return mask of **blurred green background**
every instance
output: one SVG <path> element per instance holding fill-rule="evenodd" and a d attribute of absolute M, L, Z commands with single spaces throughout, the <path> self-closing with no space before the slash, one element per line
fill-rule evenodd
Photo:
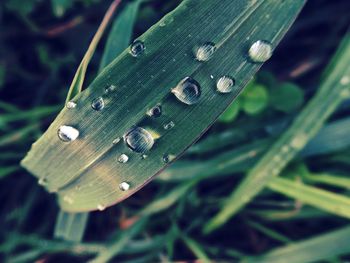
<path fill-rule="evenodd" d="M 188 262 L 199 258 L 201 263 L 214 259 L 230 262 L 254 260 L 258 262 L 309 262 L 313 261 L 344 262 L 350 257 L 350 231 L 348 220 L 337 208 L 338 196 L 345 205 L 349 204 L 350 172 L 350 101 L 345 102 L 336 112 L 322 131 L 283 172 L 282 176 L 337 195 L 335 199 L 327 199 L 328 195 L 316 195 L 316 201 L 334 205 L 332 212 L 325 212 L 316 205 L 309 205 L 272 190 L 265 190 L 237 215 L 209 235 L 204 235 L 201 230 L 251 167 L 293 120 L 322 83 L 322 73 L 338 46 L 350 23 L 350 1 L 309 0 L 297 21 L 276 51 L 274 57 L 268 62 L 235 103 L 222 115 L 218 121 L 189 152 L 168 171 L 127 200 L 102 212 L 91 213 L 83 244 L 75 244 L 53 239 L 53 231 L 58 210 L 54 196 L 46 193 L 28 173 L 19 167 L 19 163 L 35 140 L 43 133 L 63 105 L 72 78 L 99 24 L 111 1 L 93 0 L 2 0 L 0 4 L 0 199 L 0 262 L 84 262 L 91 260 L 102 262 L 112 258 L 113 262 Z M 133 38 L 138 36 L 178 5 L 180 1 L 148 0 L 141 3 L 133 29 Z M 108 35 L 108 31 L 99 46 L 89 67 L 86 84 L 90 83 L 97 74 Z M 220 162 L 229 156 L 235 165 L 225 170 L 218 169 Z M 212 169 L 212 174 L 194 183 L 190 180 L 197 174 Z M 132 1 L 124 1 L 115 15 L 117 19 Z"/>

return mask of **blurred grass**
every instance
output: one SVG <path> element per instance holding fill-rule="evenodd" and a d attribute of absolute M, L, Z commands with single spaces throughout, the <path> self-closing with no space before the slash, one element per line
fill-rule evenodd
<path fill-rule="evenodd" d="M 160 262 L 196 259 L 224 259 L 228 261 L 259 262 L 310 262 L 315 261 L 344 262 L 350 259 L 348 219 L 340 216 L 333 198 L 345 200 L 343 209 L 348 210 L 350 158 L 348 141 L 350 100 L 341 105 L 326 126 L 289 166 L 284 169 L 281 178 L 262 192 L 234 218 L 220 229 L 207 236 L 201 234 L 202 228 L 227 199 L 231 191 L 290 123 L 315 93 L 324 68 L 337 48 L 350 22 L 347 12 L 350 8 L 349 1 L 310 0 L 302 14 L 272 59 L 252 83 L 250 93 L 242 96 L 229 117 L 216 124 L 183 158 L 162 174 L 160 178 L 124 202 L 101 213 L 91 213 L 84 243 L 74 244 L 51 239 L 57 210 L 54 198 L 43 191 L 33 178 L 18 167 L 18 162 L 50 123 L 63 103 L 67 88 L 89 42 L 110 2 L 79 0 L 70 2 L 60 1 L 27 1 L 5 0 L 0 7 L 1 14 L 0 35 L 0 150 L 1 201 L 0 262 L 32 262 L 39 259 L 48 262 L 81 262 L 111 259 L 120 262 Z M 177 5 L 179 1 L 165 1 L 155 0 L 142 3 L 135 21 L 133 39 Z M 86 81 L 90 82 L 98 72 L 104 44 L 99 46 L 90 65 Z M 76 17 L 82 17 L 84 22 L 77 23 L 53 36 L 47 34 L 48 30 L 59 28 Z M 135 2 L 125 1 L 116 17 L 126 8 Z M 38 48 L 46 54 L 39 57 Z M 265 96 L 256 96 L 262 89 Z M 325 202 L 319 202 L 319 195 L 324 198 Z M 292 98 L 287 104 L 282 102 Z"/>

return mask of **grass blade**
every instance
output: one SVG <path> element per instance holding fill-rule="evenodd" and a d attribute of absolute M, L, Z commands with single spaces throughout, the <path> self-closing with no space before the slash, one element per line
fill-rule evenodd
<path fill-rule="evenodd" d="M 90 61 L 102 36 L 112 16 L 119 4 L 120 4 L 121 0 L 114 0 L 107 12 L 91 42 L 87 51 L 82 60 L 74 77 L 67 95 L 66 102 L 70 101 L 72 98 L 82 91 L 82 89 L 86 73 L 87 68 Z"/>
<path fill-rule="evenodd" d="M 330 72 L 327 78 L 322 84 L 320 89 L 314 97 L 307 105 L 289 128 L 276 142 L 271 148 L 251 170 L 246 177 L 227 199 L 225 205 L 221 208 L 219 212 L 205 227 L 204 232 L 208 233 L 221 226 L 240 210 L 243 206 L 253 199 L 270 181 L 273 177 L 278 175 L 282 170 L 304 147 L 317 133 L 331 114 L 332 114 L 341 103 L 349 97 L 350 75 L 350 34 L 347 34 L 335 57 L 339 60 Z"/>
<path fill-rule="evenodd" d="M 146 48 L 140 57 L 133 57 L 127 49 L 99 75 L 89 88 L 74 98 L 78 105 L 73 109 L 64 109 L 22 162 L 22 165 L 39 178 L 45 178 L 46 188 L 50 191 L 57 191 L 61 208 L 71 212 L 89 211 L 110 206 L 125 199 L 139 189 L 167 166 L 164 155 L 175 156 L 168 161 L 176 159 L 205 131 L 236 97 L 263 63 L 255 63 L 246 57 L 249 47 L 258 40 L 269 40 L 275 48 L 304 4 L 304 0 L 294 0 L 241 1 L 224 0 L 219 4 L 209 1 L 204 3 L 192 0 L 182 1 L 178 8 L 164 18 L 138 39 L 144 43 Z M 136 125 L 148 129 L 156 139 L 154 146 L 146 157 L 132 151 L 122 140 L 113 144 L 116 138 L 122 138 L 129 129 Z M 186 76 L 190 76 L 200 84 L 202 94 L 199 103 L 191 106 L 180 103 L 170 91 Z M 217 48 L 212 58 L 204 63 L 196 60 L 192 52 L 195 47 L 209 41 L 217 44 Z M 58 139 L 57 130 L 62 125 L 71 125 L 81 131 L 81 136 L 72 143 L 63 143 Z M 228 74 L 234 76 L 236 81 L 235 89 L 232 93 L 222 94 L 216 91 L 216 81 L 222 76 Z M 159 102 L 162 106 L 163 112 L 160 118 L 150 118 L 146 113 Z M 91 110 L 91 102 L 100 96 L 105 102 L 105 108 L 101 111 Z M 128 155 L 128 162 L 122 164 L 116 160 L 123 154 Z M 123 181 L 131 187 L 126 191 L 120 191 L 120 185 Z M 111 85 L 115 87 L 113 92 L 106 92 Z"/>
<path fill-rule="evenodd" d="M 324 234 L 302 241 L 279 248 L 275 249 L 268 253 L 260 257 L 243 259 L 243 262 L 276 263 L 281 263 L 285 262 L 292 263 L 297 263 L 318 262 L 349 254 L 350 252 L 350 227 L 346 227 Z"/>

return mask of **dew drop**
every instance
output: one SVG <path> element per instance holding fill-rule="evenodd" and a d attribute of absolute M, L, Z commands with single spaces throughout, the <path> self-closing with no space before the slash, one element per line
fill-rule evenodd
<path fill-rule="evenodd" d="M 139 40 L 135 40 L 130 47 L 130 52 L 132 56 L 137 57 L 138 57 L 143 54 L 145 50 L 145 46 L 143 42 Z"/>
<path fill-rule="evenodd" d="M 64 141 L 65 142 L 71 142 L 75 140 L 79 137 L 79 132 L 76 128 L 69 126 L 64 125 L 60 126 L 57 133 L 60 140 Z"/>
<path fill-rule="evenodd" d="M 63 197 L 63 199 L 66 203 L 71 204 L 73 203 L 73 200 L 70 196 L 66 195 Z"/>
<path fill-rule="evenodd" d="M 350 84 L 350 77 L 349 76 L 346 76 L 342 77 L 340 82 L 342 85 L 346 85 Z"/>
<path fill-rule="evenodd" d="M 105 88 L 105 93 L 108 94 L 113 92 L 118 88 L 114 85 L 110 85 L 110 86 Z"/>
<path fill-rule="evenodd" d="M 272 47 L 271 43 L 268 42 L 263 40 L 258 40 L 250 47 L 249 52 L 249 56 L 252 61 L 257 63 L 261 63 L 265 62 L 270 59 L 273 53 Z"/>
<path fill-rule="evenodd" d="M 119 143 L 121 140 L 121 138 L 117 137 L 119 138 L 114 139 L 112 143 L 115 145 Z"/>
<path fill-rule="evenodd" d="M 165 130 L 169 130 L 175 127 L 175 123 L 172 121 L 170 121 L 170 122 L 166 124 L 163 126 Z"/>
<path fill-rule="evenodd" d="M 147 158 L 149 156 L 145 154 L 144 153 L 141 157 L 143 160 Z"/>
<path fill-rule="evenodd" d="M 195 80 L 189 77 L 186 77 L 186 78 L 180 81 L 176 87 L 171 90 L 171 92 L 175 95 L 178 100 L 188 105 L 190 105 L 198 103 L 201 96 L 201 89 L 199 83 Z"/>
<path fill-rule="evenodd" d="M 118 158 L 118 162 L 121 163 L 127 163 L 129 159 L 128 155 L 124 154 L 121 154 Z"/>
<path fill-rule="evenodd" d="M 210 60 L 216 50 L 215 44 L 211 42 L 207 42 L 202 45 L 198 47 L 195 48 L 194 53 L 196 60 L 203 62 Z"/>
<path fill-rule="evenodd" d="M 94 110 L 99 111 L 100 111 L 105 107 L 105 103 L 102 97 L 97 97 L 99 98 L 96 98 L 92 101 L 91 106 Z"/>
<path fill-rule="evenodd" d="M 147 115 L 152 116 L 150 117 L 156 118 L 160 117 L 162 114 L 162 109 L 161 105 L 157 105 L 151 109 L 147 112 Z"/>
<path fill-rule="evenodd" d="M 290 145 L 293 148 L 299 150 L 303 149 L 303 147 L 307 144 L 308 140 L 308 136 L 306 134 L 302 133 L 303 134 L 299 134 L 294 137 L 291 142 Z"/>
<path fill-rule="evenodd" d="M 42 186 L 48 185 L 47 184 L 47 179 L 44 177 L 43 177 L 39 179 L 38 184 Z"/>
<path fill-rule="evenodd" d="M 145 153 L 151 149 L 153 147 L 154 143 L 154 139 L 150 132 L 149 133 L 146 129 L 139 127 L 134 127 L 134 128 L 124 135 L 124 139 L 128 147 L 135 152 L 140 153 Z"/>
<path fill-rule="evenodd" d="M 125 191 L 129 190 L 130 188 L 130 184 L 126 182 L 123 182 L 119 184 L 119 186 L 120 190 Z"/>
<path fill-rule="evenodd" d="M 66 108 L 68 109 L 72 109 L 76 108 L 77 105 L 78 104 L 73 101 L 68 101 L 66 104 Z"/>
<path fill-rule="evenodd" d="M 162 159 L 164 163 L 168 163 L 175 159 L 175 156 L 170 154 L 166 154 L 168 153 L 164 154 Z"/>
<path fill-rule="evenodd" d="M 97 207 L 98 210 L 101 211 L 105 210 L 106 208 L 107 207 L 101 204 L 98 204 Z"/>
<path fill-rule="evenodd" d="M 235 86 L 235 80 L 232 78 L 228 76 L 222 76 L 217 82 L 216 87 L 218 92 L 223 93 L 229 93 L 233 91 L 233 87 Z"/>

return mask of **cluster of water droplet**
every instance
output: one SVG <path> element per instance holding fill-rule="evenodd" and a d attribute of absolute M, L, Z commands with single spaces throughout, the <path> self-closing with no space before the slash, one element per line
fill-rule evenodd
<path fill-rule="evenodd" d="M 155 143 L 155 139 L 150 131 L 144 128 L 135 126 L 124 134 L 123 139 L 128 148 L 137 153 L 141 154 L 143 160 L 147 157 L 146 153 L 151 150 Z M 175 88 L 171 89 L 171 93 L 181 102 L 187 105 L 197 104 L 200 100 L 202 93 L 200 84 L 196 80 L 191 77 L 186 77 L 177 84 Z M 262 40 L 258 40 L 250 46 L 248 51 L 249 61 L 256 63 L 262 63 L 271 58 L 273 49 L 270 42 Z M 207 42 L 194 48 L 194 55 L 196 60 L 200 62 L 207 62 L 213 57 L 217 48 L 215 44 L 211 42 Z M 235 79 L 227 75 L 223 75 L 216 80 L 216 91 L 224 94 L 233 92 L 236 84 Z M 71 126 L 63 125 L 58 128 L 58 138 L 64 142 L 71 142 L 75 140 L 79 137 L 79 130 Z M 144 54 L 146 47 L 143 41 L 135 40 L 130 47 L 130 54 L 134 57 L 139 57 Z M 105 107 L 105 102 L 103 97 L 97 97 L 91 101 L 91 108 L 96 111 L 102 111 Z M 159 104 L 147 111 L 147 115 L 153 118 L 159 118 L 162 114 L 162 106 Z M 124 164 L 129 161 L 129 157 L 126 153 L 122 153 L 116 158 L 119 163 Z M 175 156 L 167 153 L 162 156 L 163 163 L 167 163 L 175 159 Z M 119 183 L 119 190 L 126 191 L 130 189 L 130 183 L 126 182 Z M 291 147 L 298 148 L 302 146 L 304 140 L 299 141 L 300 137 L 291 143 Z M 73 101 L 66 102 L 66 109 L 73 109 L 77 107 L 77 103 Z M 175 122 L 171 121 L 162 126 L 166 130 L 170 130 L 175 126 Z M 116 90 L 116 86 L 112 85 L 104 89 L 106 95 Z M 43 185 L 47 184 L 46 179 L 42 178 L 38 182 Z M 112 143 L 117 144 L 122 140 L 118 136 Z M 104 211 L 105 205 L 99 204 L 97 208 Z M 71 203 L 72 199 L 66 195 L 65 201 Z M 213 74 L 209 78 L 214 79 Z"/>

